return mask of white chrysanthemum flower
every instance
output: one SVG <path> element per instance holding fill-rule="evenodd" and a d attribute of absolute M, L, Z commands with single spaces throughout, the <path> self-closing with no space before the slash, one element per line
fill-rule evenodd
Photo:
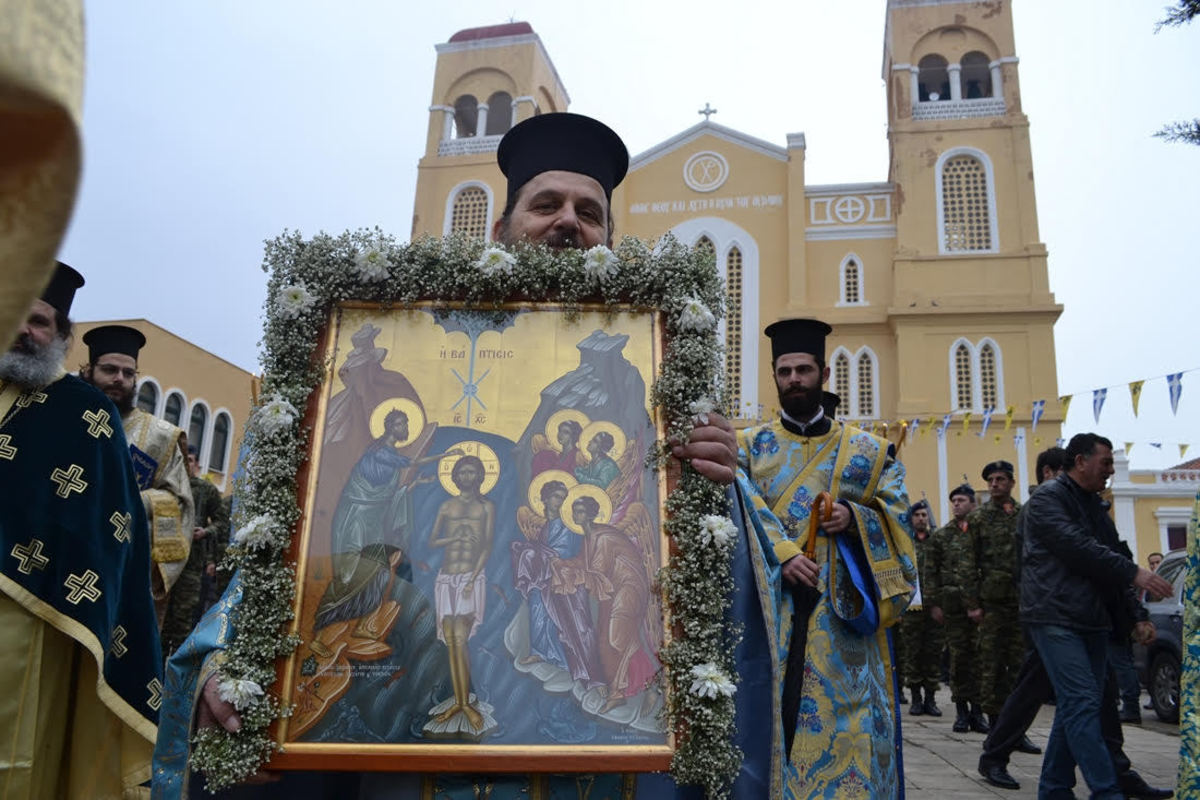
<path fill-rule="evenodd" d="M 273 395 L 258 411 L 256 415 L 259 428 L 265 433 L 272 434 L 291 426 L 298 416 L 296 408 L 291 404 L 278 395 Z"/>
<path fill-rule="evenodd" d="M 736 533 L 736 529 L 728 517 L 717 515 L 707 515 L 701 519 L 701 528 L 700 537 L 703 544 L 715 543 L 720 546 L 724 546 L 731 542 Z"/>
<path fill-rule="evenodd" d="M 231 704 L 239 711 L 243 710 L 254 702 L 255 698 L 263 695 L 263 689 L 255 681 L 244 679 L 234 679 L 230 678 L 219 681 L 218 688 L 220 699 Z"/>
<path fill-rule="evenodd" d="M 690 402 L 688 408 L 693 417 L 697 419 L 701 425 L 709 425 L 709 420 L 708 415 L 716 410 L 716 405 L 709 397 L 702 397 Z"/>
<path fill-rule="evenodd" d="M 601 281 L 616 275 L 620 261 L 616 255 L 607 247 L 603 245 L 596 245 L 585 252 L 584 271 L 587 276 Z"/>
<path fill-rule="evenodd" d="M 253 518 L 242 527 L 237 530 L 233 537 L 233 544 L 250 549 L 258 549 L 266 546 L 269 542 L 276 523 L 271 515 L 258 515 Z"/>
<path fill-rule="evenodd" d="M 482 252 L 477 262 L 477 267 L 486 275 L 491 275 L 497 273 L 511 274 L 516 263 L 516 257 L 498 247 L 487 247 Z"/>
<path fill-rule="evenodd" d="M 719 695 L 732 696 L 736 691 L 736 687 L 725 673 L 712 662 L 706 662 L 693 667 L 691 673 L 694 679 L 689 691 L 697 696 L 715 699 Z"/>
<path fill-rule="evenodd" d="M 375 245 L 364 251 L 357 252 L 355 256 L 355 266 L 360 276 L 366 281 L 377 282 L 386 279 L 391 265 L 391 260 L 389 255 L 382 245 Z"/>
<path fill-rule="evenodd" d="M 314 305 L 316 299 L 307 289 L 303 283 L 298 283 L 285 286 L 280 291 L 276 298 L 276 305 L 279 312 L 282 316 L 293 319 L 298 317 Z"/>
<path fill-rule="evenodd" d="M 697 298 L 691 297 L 686 299 L 684 307 L 680 314 L 678 324 L 681 330 L 703 331 L 711 329 L 717 323 L 714 314 Z"/>

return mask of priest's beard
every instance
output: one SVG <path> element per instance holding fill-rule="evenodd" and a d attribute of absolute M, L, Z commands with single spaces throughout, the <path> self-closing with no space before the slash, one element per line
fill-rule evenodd
<path fill-rule="evenodd" d="M 97 385 L 94 381 L 89 378 L 85 377 L 86 381 L 104 393 L 116 406 L 122 416 L 126 415 L 133 409 L 134 403 L 134 389 L 130 388 L 127 392 L 115 387 L 110 387 L 104 388 Z"/>
<path fill-rule="evenodd" d="M 822 392 L 820 384 L 813 388 L 807 388 L 799 386 L 793 386 L 785 392 L 779 392 L 779 398 L 781 407 L 788 416 L 799 423 L 804 423 L 813 418 L 821 406 Z"/>
<path fill-rule="evenodd" d="M 68 347 L 67 340 L 55 336 L 47 345 L 39 345 L 25 334 L 21 334 L 8 352 L 0 356 L 0 380 L 11 382 L 28 389 L 45 387 L 55 379 L 65 358 Z"/>

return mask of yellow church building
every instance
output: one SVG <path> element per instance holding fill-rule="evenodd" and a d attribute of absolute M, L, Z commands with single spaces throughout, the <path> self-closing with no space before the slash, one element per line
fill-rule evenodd
<path fill-rule="evenodd" d="M 1027 493 L 1037 452 L 1056 443 L 1063 415 L 1058 403 L 1053 326 L 1062 310 L 1048 287 L 1046 246 L 1039 239 L 1028 120 L 1023 111 L 1010 5 L 940 0 L 889 0 L 883 50 L 890 157 L 889 173 L 878 182 L 814 185 L 805 182 L 805 134 L 787 133 L 781 143 L 763 141 L 706 119 L 631 158 L 630 173 L 611 198 L 617 234 L 655 239 L 669 233 L 685 243 L 710 249 L 727 286 L 728 316 L 724 323 L 728 390 L 735 415 L 742 423 L 771 415 L 776 401 L 764 325 L 785 316 L 819 316 L 835 328 L 828 346 L 830 389 L 842 397 L 838 415 L 900 441 L 913 498 L 928 495 L 939 522 L 949 518 L 948 491 L 965 480 L 981 488 L 980 468 L 1000 457 L 1014 463 L 1023 496 Z M 527 22 L 461 30 L 438 46 L 425 152 L 419 163 L 412 235 L 462 232 L 487 238 L 502 210 L 506 184 L 494 161 L 499 140 L 513 124 L 537 114 L 568 110 L 569 95 L 538 35 Z M 1034 402 L 1046 401 L 1035 430 Z"/>

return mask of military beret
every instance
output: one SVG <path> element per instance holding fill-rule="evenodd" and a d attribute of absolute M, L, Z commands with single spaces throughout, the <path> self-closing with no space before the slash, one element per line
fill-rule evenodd
<path fill-rule="evenodd" d="M 989 476 L 996 472 L 1006 472 L 1010 478 L 1014 477 L 1014 469 L 1012 464 L 1005 460 L 997 460 L 987 464 L 983 469 L 982 474 L 983 480 L 988 480 Z"/>
<path fill-rule="evenodd" d="M 964 483 L 953 489 L 949 494 L 949 498 L 952 500 L 957 495 L 962 495 L 974 500 L 976 496 L 974 489 L 969 485 Z"/>
<path fill-rule="evenodd" d="M 913 504 L 912 505 L 910 511 L 914 513 L 919 510 L 923 509 L 927 511 L 929 510 L 929 504 L 926 499 L 922 499 Z"/>

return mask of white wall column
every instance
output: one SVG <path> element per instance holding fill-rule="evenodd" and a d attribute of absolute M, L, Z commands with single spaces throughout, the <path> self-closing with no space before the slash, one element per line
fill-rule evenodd
<path fill-rule="evenodd" d="M 950 511 L 947 465 L 946 428 L 937 428 L 937 435 L 939 504 L 939 520 L 948 521 L 953 517 Z"/>
<path fill-rule="evenodd" d="M 1016 429 L 1015 440 L 1017 458 L 1018 482 L 1020 490 L 1020 499 L 1022 503 L 1028 501 L 1030 484 L 1027 461 L 1027 448 L 1025 430 L 1022 426 Z"/>
<path fill-rule="evenodd" d="M 920 101 L 919 96 L 919 68 L 913 65 L 910 70 L 911 104 L 914 108 Z"/>
<path fill-rule="evenodd" d="M 430 113 L 439 111 L 443 113 L 441 140 L 446 141 L 453 138 L 453 130 L 455 115 L 454 107 L 442 105 L 434 105 L 429 108 Z"/>
<path fill-rule="evenodd" d="M 948 64 L 947 69 L 949 74 L 950 92 L 950 99 L 954 101 L 962 100 L 961 72 L 961 64 L 958 63 Z"/>
<path fill-rule="evenodd" d="M 489 107 L 487 103 L 479 103 L 477 106 L 477 124 L 474 136 L 481 137 L 486 135 L 488 111 Z"/>
<path fill-rule="evenodd" d="M 992 84 L 992 98 L 1003 98 L 1003 85 L 1001 61 L 994 61 L 989 64 Z"/>

